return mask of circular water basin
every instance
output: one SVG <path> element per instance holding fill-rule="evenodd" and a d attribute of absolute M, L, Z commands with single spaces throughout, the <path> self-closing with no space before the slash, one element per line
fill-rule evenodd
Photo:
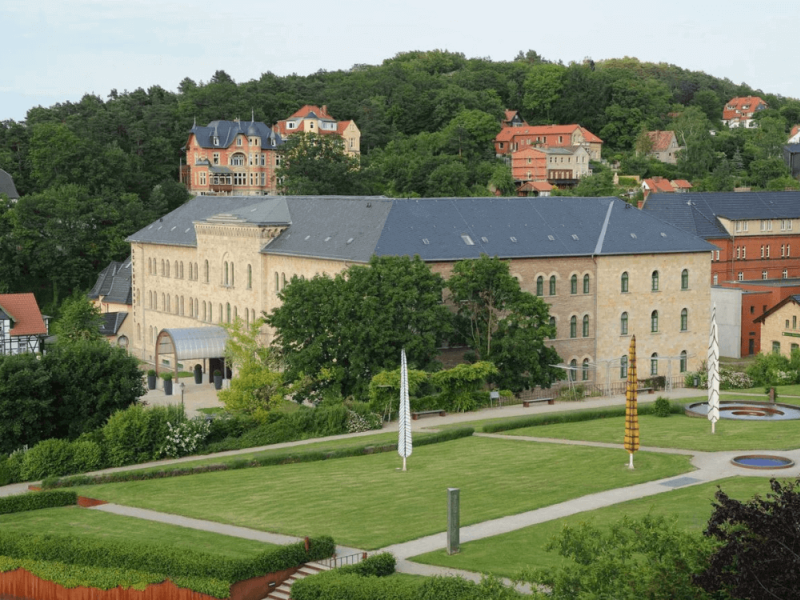
<path fill-rule="evenodd" d="M 792 467 L 795 463 L 790 459 L 784 457 L 769 455 L 745 455 L 732 458 L 731 463 L 740 467 L 752 469 L 782 469 Z"/>
<path fill-rule="evenodd" d="M 790 420 L 800 419 L 800 407 L 792 405 L 741 400 L 721 401 L 719 411 L 721 419 L 751 420 L 767 421 Z M 708 417 L 708 402 L 699 402 L 690 404 L 685 407 L 685 413 L 689 416 Z"/>

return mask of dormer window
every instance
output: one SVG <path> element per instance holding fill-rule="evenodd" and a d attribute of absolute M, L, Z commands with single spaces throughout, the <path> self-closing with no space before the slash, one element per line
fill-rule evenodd
<path fill-rule="evenodd" d="M 216 136 L 212 136 L 212 142 L 214 146 L 218 146 L 219 144 L 219 138 Z"/>
<path fill-rule="evenodd" d="M 243 138 L 240 136 L 238 136 L 237 139 L 237 146 L 242 146 L 243 144 Z"/>
<path fill-rule="evenodd" d="M 296 124 L 294 122 L 290 122 L 287 124 L 288 128 L 289 129 L 294 129 Z"/>

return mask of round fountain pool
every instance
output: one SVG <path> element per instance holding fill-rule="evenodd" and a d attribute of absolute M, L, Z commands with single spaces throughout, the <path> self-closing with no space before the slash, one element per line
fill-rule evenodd
<path fill-rule="evenodd" d="M 780 469 L 793 467 L 795 463 L 790 459 L 784 457 L 769 455 L 745 455 L 732 458 L 731 463 L 740 467 L 752 469 Z"/>
<path fill-rule="evenodd" d="M 800 407 L 791 405 L 742 400 L 734 401 L 721 401 L 719 411 L 721 419 L 751 420 L 770 420 L 774 421 L 781 420 L 793 420 L 800 419 Z M 708 417 L 708 404 L 705 402 L 688 404 L 685 408 L 685 412 L 688 416 L 701 417 Z"/>

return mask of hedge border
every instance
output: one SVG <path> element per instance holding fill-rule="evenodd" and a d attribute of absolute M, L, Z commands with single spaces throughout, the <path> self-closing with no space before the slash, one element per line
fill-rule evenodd
<path fill-rule="evenodd" d="M 22 494 L 0 497 L 0 515 L 35 510 L 76 505 L 78 501 L 78 497 L 75 492 L 64 490 L 53 490 L 51 491 L 31 492 Z"/>
<path fill-rule="evenodd" d="M 534 415 L 505 420 L 498 423 L 482 425 L 482 433 L 494 433 L 518 429 L 556 424 L 581 422 L 624 416 L 626 410 L 624 406 L 598 409 L 551 414 Z M 654 402 L 645 404 L 638 404 L 638 415 L 652 415 L 654 410 Z M 670 410 L 672 414 L 683 414 L 684 408 L 682 404 L 671 402 Z"/>
<path fill-rule="evenodd" d="M 81 585 L 106 589 L 108 572 L 119 572 L 144 584 L 157 583 L 169 578 L 175 585 L 206 594 L 212 588 L 216 597 L 227 598 L 234 583 L 299 566 L 307 562 L 327 558 L 335 553 L 335 545 L 331 537 L 324 536 L 308 540 L 308 552 L 305 541 L 269 549 L 251 558 L 241 559 L 230 559 L 207 553 L 181 549 L 159 544 L 146 544 L 51 535 L 34 535 L 0 531 L 0 571 L 13 570 L 10 565 L 30 561 L 33 570 L 21 564 L 14 568 L 23 568 L 40 577 L 69 588 L 75 569 L 92 574 Z M 147 575 L 147 581 L 141 580 L 140 575 Z M 222 596 L 217 595 L 224 586 L 225 590 Z"/>
<path fill-rule="evenodd" d="M 220 471 L 319 461 L 395 451 L 397 447 L 397 443 L 380 445 L 366 445 L 327 451 L 312 451 L 294 454 L 269 455 L 251 460 L 235 458 L 225 463 L 151 471 L 135 470 L 91 476 L 87 475 L 72 476 L 64 478 L 47 478 L 42 483 L 42 488 L 48 490 L 60 488 L 157 479 Z M 445 442 L 472 436 L 475 430 L 469 427 L 446 430 L 421 438 L 413 443 L 417 447 Z"/>

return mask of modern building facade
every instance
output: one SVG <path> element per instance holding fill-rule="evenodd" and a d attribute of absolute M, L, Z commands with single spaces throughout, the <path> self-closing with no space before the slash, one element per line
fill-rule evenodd
<path fill-rule="evenodd" d="M 582 382 L 603 384 L 623 381 L 628 344 L 633 334 L 645 365 L 640 373 L 677 376 L 681 369 L 698 369 L 705 348 L 710 301 L 710 245 L 615 198 L 505 198 L 407 199 L 323 197 L 238 197 L 218 198 L 199 196 L 130 237 L 133 295 L 131 352 L 145 361 L 156 361 L 156 343 L 162 330 L 216 327 L 240 317 L 247 323 L 280 305 L 278 293 L 296 277 L 311 278 L 320 274 L 334 275 L 354 264 L 366 264 L 372 255 L 418 255 L 446 278 L 457 260 L 479 257 L 483 253 L 508 260 L 523 289 L 541 297 L 549 306 L 558 334 L 551 342 L 566 363 L 574 366 Z M 160 366 L 175 368 L 168 358 Z"/>

